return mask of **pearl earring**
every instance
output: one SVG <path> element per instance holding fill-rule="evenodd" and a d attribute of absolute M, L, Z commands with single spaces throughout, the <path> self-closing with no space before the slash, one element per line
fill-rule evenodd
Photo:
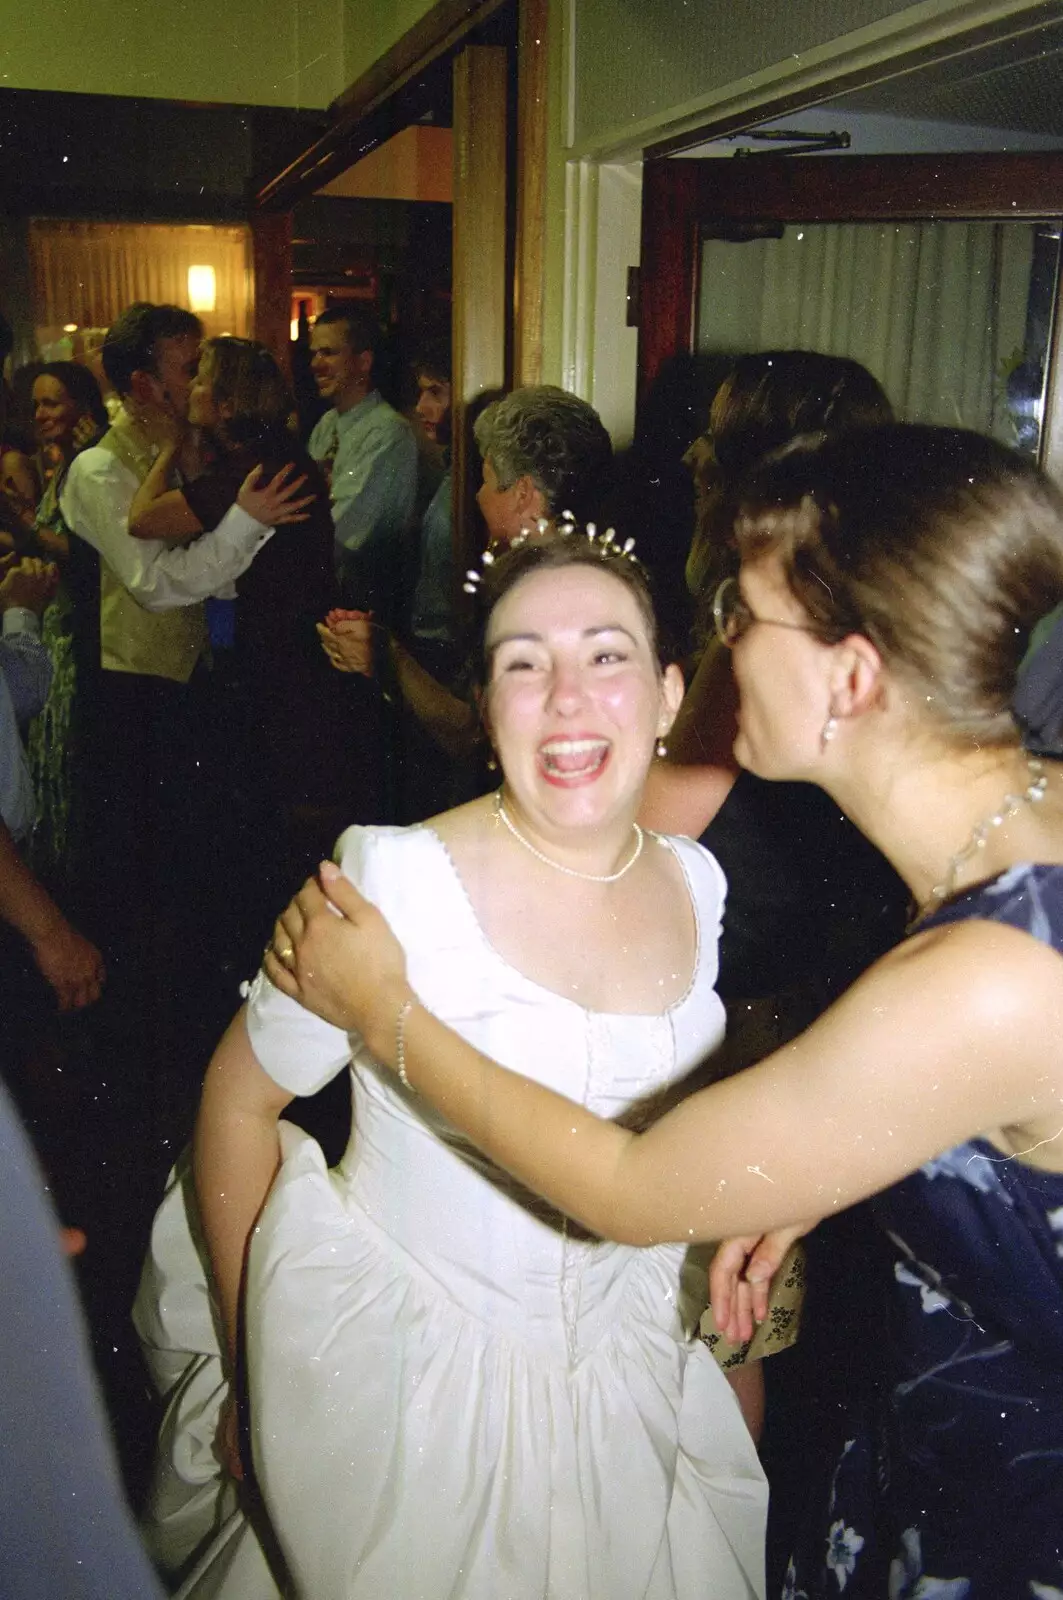
<path fill-rule="evenodd" d="M 663 759 L 667 754 L 667 746 L 663 737 L 659 737 L 656 742 L 655 751 L 657 757 Z"/>
<path fill-rule="evenodd" d="M 836 717 L 830 713 L 822 729 L 820 738 L 821 750 L 825 750 L 829 742 L 833 740 L 837 732 L 838 722 Z"/>

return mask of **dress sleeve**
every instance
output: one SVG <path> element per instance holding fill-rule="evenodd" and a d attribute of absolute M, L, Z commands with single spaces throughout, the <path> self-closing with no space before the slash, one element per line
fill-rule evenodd
<path fill-rule="evenodd" d="M 684 865 L 695 901 L 703 938 L 718 942 L 722 929 L 723 915 L 728 889 L 727 878 L 717 858 L 701 844 L 685 837 L 670 836 L 669 840 Z"/>
<path fill-rule="evenodd" d="M 184 483 L 180 487 L 186 501 L 204 529 L 211 530 L 217 527 L 236 500 L 239 485 L 234 489 L 228 477 L 215 472 L 208 472 Z"/>
<path fill-rule="evenodd" d="M 358 1036 L 346 1034 L 286 996 L 260 970 L 248 992 L 247 1029 L 253 1053 L 267 1074 L 280 1086 L 298 1097 L 315 1094 L 349 1062 L 360 1042 Z M 353 826 L 340 837 L 334 855 L 342 871 L 361 891 L 368 894 L 366 864 L 372 850 L 372 830 Z"/>

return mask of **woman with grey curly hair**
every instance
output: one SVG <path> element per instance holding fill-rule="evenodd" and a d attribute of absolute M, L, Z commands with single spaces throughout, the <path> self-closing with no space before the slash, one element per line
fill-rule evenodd
<path fill-rule="evenodd" d="M 542 385 L 521 388 L 486 406 L 475 422 L 474 433 L 483 461 L 483 482 L 476 496 L 491 545 L 510 545 L 518 536 L 569 511 L 580 521 L 599 515 L 611 485 L 613 455 L 610 437 L 596 411 L 584 400 L 556 386 Z M 480 718 L 466 691 L 465 675 L 460 671 L 442 684 L 418 657 L 414 640 L 408 644 L 356 613 L 335 613 L 318 629 L 326 655 L 336 670 L 384 678 L 420 729 L 451 762 L 467 762 L 475 752 L 480 735 Z M 447 799 L 455 799 L 473 779 L 467 772 Z"/>
<path fill-rule="evenodd" d="M 483 462 L 483 483 L 477 498 L 492 540 L 508 543 L 543 517 L 554 518 L 569 510 L 578 521 L 594 517 L 602 504 L 611 477 L 613 456 L 610 438 L 596 411 L 586 401 L 556 386 L 545 385 L 520 388 L 484 409 L 473 428 Z"/>

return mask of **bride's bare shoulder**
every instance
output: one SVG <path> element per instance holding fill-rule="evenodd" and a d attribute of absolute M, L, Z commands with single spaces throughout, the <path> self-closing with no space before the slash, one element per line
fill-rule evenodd
<path fill-rule="evenodd" d="M 485 796 L 469 802 L 428 819 L 424 826 L 431 829 L 449 850 L 464 853 L 475 849 L 482 845 L 488 831 L 486 825 L 493 816 L 493 796 Z"/>

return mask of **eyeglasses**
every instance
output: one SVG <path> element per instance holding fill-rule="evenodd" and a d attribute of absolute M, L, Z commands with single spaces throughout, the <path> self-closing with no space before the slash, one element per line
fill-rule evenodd
<path fill-rule="evenodd" d="M 755 624 L 775 626 L 806 633 L 827 642 L 825 632 L 812 626 L 756 616 L 742 594 L 737 577 L 727 577 L 718 587 L 713 598 L 712 613 L 716 637 L 728 648 L 732 648 Z"/>

